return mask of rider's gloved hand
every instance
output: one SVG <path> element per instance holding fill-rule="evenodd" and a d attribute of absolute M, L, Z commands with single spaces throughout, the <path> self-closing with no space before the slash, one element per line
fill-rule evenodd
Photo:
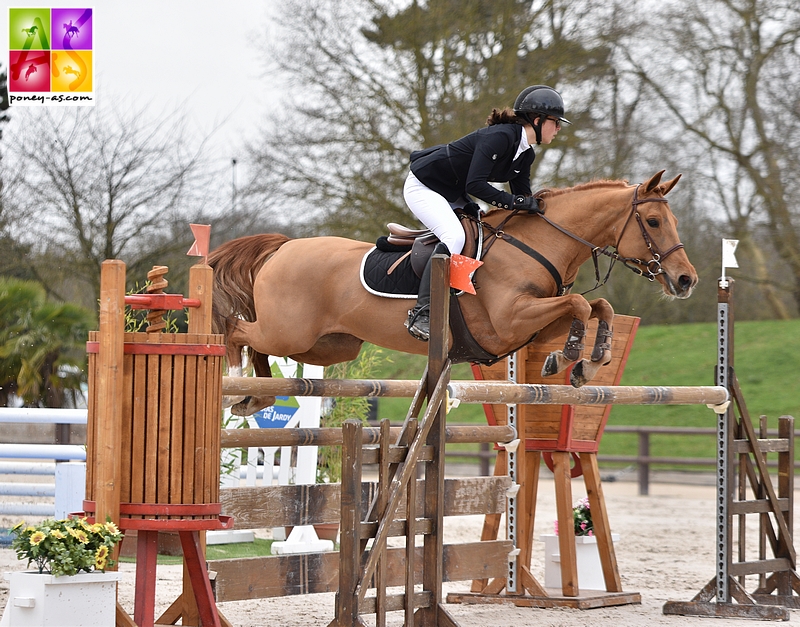
<path fill-rule="evenodd" d="M 543 215 L 544 211 L 540 206 L 538 199 L 532 196 L 524 196 L 520 195 L 514 197 L 514 202 L 512 208 L 515 210 L 525 211 L 530 214 L 538 213 Z"/>

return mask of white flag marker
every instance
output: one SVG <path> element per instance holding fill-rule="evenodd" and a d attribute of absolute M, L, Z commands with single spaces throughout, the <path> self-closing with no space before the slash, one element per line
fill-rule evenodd
<path fill-rule="evenodd" d="M 728 284 L 726 277 L 726 268 L 739 268 L 735 255 L 735 251 L 740 240 L 726 239 L 722 239 L 722 269 L 720 281 L 720 287 L 727 288 Z"/>

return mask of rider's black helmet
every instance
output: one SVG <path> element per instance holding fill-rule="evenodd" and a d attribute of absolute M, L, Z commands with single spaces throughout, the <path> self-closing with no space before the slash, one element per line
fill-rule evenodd
<path fill-rule="evenodd" d="M 536 114 L 542 116 L 555 118 L 563 123 L 570 124 L 571 122 L 564 117 L 564 104 L 561 95 L 554 89 L 548 86 L 542 85 L 534 85 L 528 87 L 521 92 L 515 101 L 514 106 L 514 113 L 530 121 L 529 114 Z"/>

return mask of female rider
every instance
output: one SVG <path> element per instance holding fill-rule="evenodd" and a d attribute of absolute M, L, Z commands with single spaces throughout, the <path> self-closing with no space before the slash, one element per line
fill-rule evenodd
<path fill-rule="evenodd" d="M 537 200 L 533 198 L 530 183 L 530 171 L 535 155 L 532 145 L 550 144 L 564 123 L 570 123 L 564 116 L 564 105 L 560 93 L 545 85 L 533 85 L 522 91 L 517 98 L 513 109 L 493 110 L 487 121 L 487 126 L 451 143 L 413 152 L 410 169 L 404 188 L 404 198 L 411 211 L 440 240 L 432 254 L 459 254 L 464 247 L 464 231 L 453 209 L 464 206 L 468 202 L 467 193 L 497 208 L 540 212 Z M 427 342 L 430 334 L 430 278 L 431 264 L 430 259 L 421 277 L 417 303 L 409 313 L 406 325 L 411 336 Z M 509 182 L 511 194 L 496 188 L 489 182 Z"/>

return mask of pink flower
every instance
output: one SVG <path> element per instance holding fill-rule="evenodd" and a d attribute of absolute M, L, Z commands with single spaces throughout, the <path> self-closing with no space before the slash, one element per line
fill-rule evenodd
<path fill-rule="evenodd" d="M 556 520 L 555 519 L 554 524 L 555 535 L 558 535 L 559 533 L 559 527 L 558 520 Z"/>
<path fill-rule="evenodd" d="M 593 532 L 590 530 L 587 535 L 590 537 L 592 537 L 593 536 Z"/>

